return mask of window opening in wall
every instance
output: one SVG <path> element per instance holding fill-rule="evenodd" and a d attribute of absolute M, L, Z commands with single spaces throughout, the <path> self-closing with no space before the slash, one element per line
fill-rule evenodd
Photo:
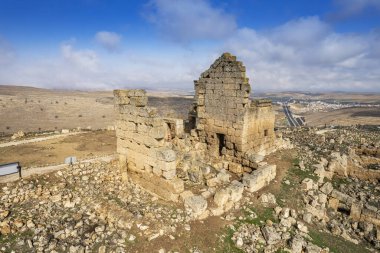
<path fill-rule="evenodd" d="M 225 146 L 225 135 L 223 134 L 219 134 L 218 132 L 217 136 L 219 149 L 219 155 L 222 156 L 222 151 Z"/>
<path fill-rule="evenodd" d="M 268 136 L 268 130 L 266 128 L 264 131 L 264 135 L 265 137 Z"/>
<path fill-rule="evenodd" d="M 167 140 L 170 140 L 174 138 L 175 136 L 175 130 L 172 124 L 170 123 L 166 123 L 167 125 L 167 130 L 168 128 L 167 135 Z"/>

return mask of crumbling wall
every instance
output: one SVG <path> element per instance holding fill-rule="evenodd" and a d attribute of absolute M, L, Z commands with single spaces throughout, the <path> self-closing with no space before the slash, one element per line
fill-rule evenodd
<path fill-rule="evenodd" d="M 200 141 L 207 144 L 209 156 L 218 157 L 225 155 L 226 159 L 238 163 L 242 163 L 245 158 L 245 153 L 251 149 L 264 152 L 264 150 L 274 145 L 275 136 L 274 131 L 274 115 L 270 101 L 251 101 L 249 98 L 251 88 L 245 73 L 245 68 L 240 61 L 236 61 L 236 57 L 224 52 L 224 54 L 214 62 L 208 70 L 201 74 L 199 80 L 194 81 L 195 85 L 195 115 L 190 114 L 190 117 L 195 117 L 196 127 Z"/>
<path fill-rule="evenodd" d="M 114 90 L 115 103 L 115 107 L 118 114 L 118 118 L 116 122 L 117 150 L 119 157 L 121 173 L 124 179 L 130 177 L 149 191 L 162 197 L 174 201 L 178 200 L 178 194 L 184 190 L 183 181 L 176 177 L 176 153 L 171 149 L 171 145 L 167 140 L 167 123 L 161 118 L 157 117 L 157 113 L 155 108 L 147 107 L 147 98 L 145 90 Z"/>
<path fill-rule="evenodd" d="M 236 57 L 226 54 L 224 54 L 212 64 L 210 69 L 201 74 L 199 80 L 195 81 L 196 127 L 201 142 L 206 142 L 208 145 L 209 153 L 214 156 L 218 156 L 222 153 L 227 155 L 234 156 L 235 151 L 243 151 L 242 135 L 245 112 L 244 108 L 248 106 L 250 89 L 247 78 L 245 76 L 245 68 L 241 62 L 236 61 Z M 220 144 L 226 149 L 220 150 Z M 225 141 L 221 144 L 220 141 Z M 223 140 L 220 139 L 224 136 Z"/>
<path fill-rule="evenodd" d="M 256 100 L 251 102 L 251 106 L 248 111 L 246 115 L 245 120 L 246 124 L 243 125 L 248 129 L 242 132 L 246 135 L 243 138 L 243 150 L 252 150 L 259 153 L 265 155 L 267 151 L 271 151 L 271 149 L 274 145 L 275 137 L 274 126 L 275 116 L 273 112 L 272 105 L 270 100 Z"/>
<path fill-rule="evenodd" d="M 184 137 L 184 122 L 182 119 L 170 118 L 166 118 L 166 117 L 162 119 L 166 123 L 167 131 L 166 139 L 169 141 L 175 137 L 182 138 Z"/>
<path fill-rule="evenodd" d="M 355 221 L 363 221 L 375 224 L 376 226 L 380 226 L 380 211 L 377 207 L 367 204 L 365 205 L 361 202 L 353 198 L 346 194 L 341 192 L 334 189 L 329 195 L 329 207 L 336 211 L 340 208 L 343 209 L 349 210 L 349 214 L 351 219 Z"/>

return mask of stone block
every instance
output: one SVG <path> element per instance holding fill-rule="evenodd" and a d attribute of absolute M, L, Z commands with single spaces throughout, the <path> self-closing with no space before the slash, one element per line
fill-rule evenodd
<path fill-rule="evenodd" d="M 162 176 L 167 179 L 173 179 L 176 175 L 176 170 L 171 170 L 167 171 L 163 171 L 162 173 Z"/>
<path fill-rule="evenodd" d="M 158 166 L 154 166 L 152 169 L 152 171 L 155 175 L 160 176 L 162 175 L 162 171 Z"/>
<path fill-rule="evenodd" d="M 207 202 L 205 198 L 199 195 L 195 195 L 193 196 L 187 197 L 184 202 L 185 206 L 186 207 L 191 209 L 195 216 L 198 216 L 202 214 L 207 208 Z"/>
<path fill-rule="evenodd" d="M 330 197 L 328 201 L 328 207 L 336 211 L 338 209 L 339 205 L 339 200 L 333 197 Z"/>
<path fill-rule="evenodd" d="M 230 171 L 236 174 L 242 174 L 243 172 L 243 168 L 241 164 L 239 164 L 231 162 L 229 165 L 229 171 Z"/>
<path fill-rule="evenodd" d="M 135 106 L 138 107 L 145 107 L 147 105 L 148 99 L 146 96 L 141 96 L 139 97 L 130 97 L 130 104 Z"/>
<path fill-rule="evenodd" d="M 329 194 L 333 191 L 333 187 L 331 183 L 330 182 L 326 182 L 319 190 L 324 193 L 328 195 Z"/>
<path fill-rule="evenodd" d="M 230 196 L 230 200 L 233 202 L 238 202 L 242 198 L 244 189 L 244 185 L 241 183 L 235 180 L 233 181 L 232 181 L 230 185 L 226 188 Z"/>
<path fill-rule="evenodd" d="M 305 191 L 309 191 L 309 190 L 313 189 L 314 185 L 314 181 L 313 180 L 309 178 L 305 178 L 302 182 L 301 185 L 301 189 Z"/>
<path fill-rule="evenodd" d="M 165 128 L 162 123 L 162 125 L 160 126 L 158 126 L 150 128 L 149 131 L 148 135 L 153 138 L 157 140 L 160 140 L 166 137 L 167 133 Z"/>
<path fill-rule="evenodd" d="M 171 149 L 166 147 L 162 147 L 162 148 L 157 149 L 157 159 L 158 159 L 162 161 L 168 162 L 172 162 L 176 160 L 176 155 L 175 151 Z"/>
<path fill-rule="evenodd" d="M 214 201 L 216 205 L 220 207 L 224 207 L 224 206 L 228 201 L 230 197 L 228 190 L 224 189 L 220 189 L 215 193 L 214 197 Z"/>
<path fill-rule="evenodd" d="M 344 203 L 346 203 L 349 196 L 348 195 L 338 191 L 334 189 L 333 191 L 332 189 L 331 196 L 333 197 Z"/>
<path fill-rule="evenodd" d="M 262 234 L 268 245 L 272 245 L 275 244 L 281 240 L 281 238 L 280 234 L 276 231 L 274 227 L 266 226 L 264 226 L 261 230 Z"/>
<path fill-rule="evenodd" d="M 362 209 L 362 205 L 359 203 L 354 203 L 351 205 L 350 214 L 350 218 L 355 221 L 359 221 L 361 216 Z"/>
<path fill-rule="evenodd" d="M 275 178 L 276 174 L 276 166 L 274 165 L 267 165 L 254 171 L 250 174 L 243 174 L 243 184 L 247 187 L 248 191 L 253 192 L 255 192 L 259 190 L 265 186 L 269 184 L 269 182 Z"/>
<path fill-rule="evenodd" d="M 183 201 L 188 197 L 194 196 L 193 192 L 189 190 L 182 192 L 180 195 L 181 200 Z"/>
<path fill-rule="evenodd" d="M 115 102 L 114 100 L 115 104 L 120 105 L 125 104 L 129 104 L 130 100 L 129 101 L 130 94 L 130 90 L 115 90 L 113 91 Z"/>

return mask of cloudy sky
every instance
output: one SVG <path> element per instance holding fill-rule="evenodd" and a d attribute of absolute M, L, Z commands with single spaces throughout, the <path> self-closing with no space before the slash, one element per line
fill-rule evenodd
<path fill-rule="evenodd" d="M 282 91 L 286 90 L 319 91 L 341 91 L 380 92 L 380 0 L 294 0 L 290 1 L 276 0 L 69 0 L 0 0 L 0 85 L 24 85 L 40 87 L 67 89 L 108 89 L 133 87 L 157 89 L 192 89 L 194 80 L 223 52 L 231 52 L 247 66 L 247 73 L 254 91 Z"/>

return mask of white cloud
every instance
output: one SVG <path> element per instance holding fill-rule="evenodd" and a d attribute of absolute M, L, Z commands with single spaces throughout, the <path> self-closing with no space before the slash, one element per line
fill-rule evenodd
<path fill-rule="evenodd" d="M 104 31 L 100 31 L 96 33 L 95 38 L 96 42 L 98 43 L 110 52 L 115 52 L 120 50 L 120 45 L 122 37 L 122 36 L 114 32 Z"/>
<path fill-rule="evenodd" d="M 332 13 L 332 17 L 336 19 L 344 19 L 359 15 L 363 13 L 365 11 L 371 9 L 373 12 L 373 10 L 380 11 L 380 0 L 334 0 L 334 2 L 338 9 L 335 13 Z"/>
<path fill-rule="evenodd" d="M 5 39 L 0 36 L 0 66 L 9 64 L 15 60 L 15 53 L 13 48 L 9 42 Z"/>
<path fill-rule="evenodd" d="M 160 31 L 164 36 L 176 41 L 183 42 L 187 42 L 198 39 L 219 39 L 227 37 L 236 29 L 236 25 L 235 18 L 231 15 L 227 13 L 222 9 L 213 7 L 207 0 L 183 0 L 179 1 L 167 0 L 152 0 L 148 5 L 148 9 L 145 16 L 147 17 L 150 22 L 157 26 Z"/>
<path fill-rule="evenodd" d="M 377 41 L 378 34 L 374 33 L 365 35 L 345 34 L 336 33 L 324 22 L 315 17 L 310 17 L 291 21 L 281 26 L 265 32 L 259 32 L 249 28 L 240 29 L 225 43 L 224 50 L 233 52 L 244 62 L 248 69 L 248 74 L 253 80 L 253 89 L 264 90 L 270 89 L 275 90 L 353 90 L 362 91 L 379 90 L 380 70 L 380 59 L 374 55 L 380 53 Z"/>
<path fill-rule="evenodd" d="M 44 55 L 32 58 L 18 57 L 13 65 L 3 65 L 0 69 L 0 84 L 19 84 L 55 88 L 94 89 L 110 89 L 126 87 L 169 88 L 193 89 L 193 82 L 222 52 L 229 51 L 237 56 L 247 68 L 247 72 L 253 91 L 278 90 L 295 90 L 312 91 L 331 90 L 354 91 L 380 91 L 380 42 L 380 31 L 375 30 L 366 34 L 349 34 L 335 32 L 331 26 L 317 17 L 304 17 L 264 31 L 260 31 L 249 28 L 234 29 L 229 36 L 217 43 L 192 43 L 191 48 L 183 47 L 182 43 L 171 43 L 158 48 L 149 48 L 139 45 L 131 46 L 118 54 L 102 54 L 91 48 L 79 49 L 73 41 L 63 43 L 57 47 L 58 56 L 49 58 Z"/>
<path fill-rule="evenodd" d="M 66 42 L 61 45 L 61 52 L 63 59 L 69 63 L 70 64 L 74 65 L 82 70 L 96 72 L 99 66 L 99 60 L 97 54 L 92 50 L 87 49 L 81 50 L 75 50 L 73 47 L 72 43 L 68 42 Z"/>

